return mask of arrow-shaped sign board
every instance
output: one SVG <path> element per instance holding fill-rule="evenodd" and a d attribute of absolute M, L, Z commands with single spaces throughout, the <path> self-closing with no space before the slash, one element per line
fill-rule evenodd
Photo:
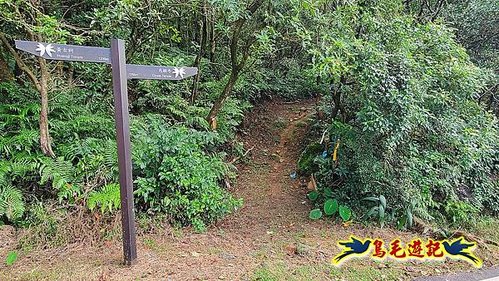
<path fill-rule="evenodd" d="M 115 117 L 117 140 L 119 175 L 121 204 L 124 260 L 130 266 L 137 257 L 135 234 L 135 224 L 133 202 L 133 188 L 129 120 L 127 86 L 127 80 L 134 79 L 179 80 L 196 75 L 199 69 L 193 67 L 182 67 L 150 66 L 126 64 L 125 57 L 125 45 L 123 40 L 113 39 L 111 43 L 111 48 L 69 45 L 15 40 L 16 48 L 46 59 L 69 61 L 91 62 L 111 64 L 113 80 L 113 86 L 115 109 Z"/>
<path fill-rule="evenodd" d="M 196 75 L 198 71 L 198 69 L 194 67 L 178 67 L 158 66 L 136 65 L 131 64 L 127 64 L 127 79 L 142 79 L 165 80 L 180 80 Z"/>
<path fill-rule="evenodd" d="M 16 48 L 46 59 L 71 61 L 90 62 L 105 63 L 110 64 L 111 50 L 107 48 L 83 46 L 48 43 L 16 40 L 15 42 Z"/>
<path fill-rule="evenodd" d="M 37 56 L 40 56 L 46 59 L 85 62 L 93 62 L 110 64 L 111 50 L 108 48 L 84 46 L 70 45 L 16 40 L 15 43 L 17 49 L 22 50 Z M 127 64 L 126 67 L 128 79 L 176 80 L 181 80 L 193 76 L 197 74 L 197 68 L 193 67 L 180 67 L 158 66 L 154 66 Z"/>

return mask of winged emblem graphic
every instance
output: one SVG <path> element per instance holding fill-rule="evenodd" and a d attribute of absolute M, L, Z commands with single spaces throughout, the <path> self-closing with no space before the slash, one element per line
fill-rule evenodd
<path fill-rule="evenodd" d="M 179 76 L 183 79 L 185 74 L 186 74 L 185 70 L 182 66 L 182 68 L 177 68 L 175 67 L 173 71 L 173 74 L 175 74 L 175 78 L 178 78 Z"/>
<path fill-rule="evenodd" d="M 51 43 L 45 46 L 41 43 L 40 42 L 37 46 L 37 48 L 38 49 L 34 50 L 40 52 L 40 56 L 43 56 L 46 52 L 49 57 L 52 57 L 52 53 L 56 51 L 55 50 Z"/>

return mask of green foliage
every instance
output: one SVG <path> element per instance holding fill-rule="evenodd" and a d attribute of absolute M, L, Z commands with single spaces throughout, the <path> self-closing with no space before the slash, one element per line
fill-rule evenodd
<path fill-rule="evenodd" d="M 341 205 L 340 205 L 338 209 L 339 214 L 343 221 L 349 221 L 352 215 L 352 213 L 351 209 L 345 206 Z"/>
<path fill-rule="evenodd" d="M 330 217 L 338 214 L 341 219 L 346 222 L 350 220 L 352 216 L 352 210 L 348 207 L 344 205 L 340 205 L 337 199 L 333 197 L 333 191 L 329 188 L 322 189 L 319 185 L 318 189 L 310 192 L 307 195 L 308 199 L 312 202 L 315 208 L 309 212 L 309 219 L 316 220 L 322 218 L 323 214 Z"/>
<path fill-rule="evenodd" d="M 316 191 L 312 191 L 308 193 L 307 196 L 311 201 L 316 201 L 318 199 L 319 195 L 320 194 Z"/>
<path fill-rule="evenodd" d="M 62 156 L 53 160 L 48 160 L 42 164 L 40 171 L 41 175 L 40 184 L 44 184 L 50 181 L 53 188 L 57 190 L 61 189 L 65 186 L 73 182 L 74 174 L 73 167 L 72 163 L 66 160 Z"/>
<path fill-rule="evenodd" d="M 472 0 L 470 1 L 460 1 L 447 3 L 443 9 L 442 15 L 449 25 L 457 29 L 456 34 L 456 40 L 465 47 L 472 60 L 480 66 L 488 69 L 493 78 L 489 82 L 481 94 L 480 102 L 499 117 L 499 50 L 497 47 L 499 43 L 498 33 L 499 19 L 499 2 L 492 0 Z"/>
<path fill-rule="evenodd" d="M 44 13 L 45 11 L 39 9 L 38 5 L 23 1 L 12 0 L 7 0 L 2 2 L 0 9 L 0 15 L 3 20 L 4 26 L 1 27 L 3 32 L 7 29 L 13 29 L 20 33 L 31 34 L 35 34 L 41 38 L 45 38 L 48 42 L 57 40 L 64 43 L 69 39 L 82 42 L 80 36 L 73 35 L 67 30 L 65 25 L 60 22 L 57 16 Z"/>
<path fill-rule="evenodd" d="M 21 191 L 9 185 L 2 185 L 0 188 L 0 217 L 5 216 L 8 221 L 14 221 L 20 218 L 23 214 L 25 210 L 23 198 Z"/>
<path fill-rule="evenodd" d="M 242 151 L 236 133 L 246 111 L 265 98 L 295 99 L 312 96 L 321 96 L 320 113 L 326 113 L 314 128 L 321 133 L 327 130 L 322 144 L 313 143 L 301 154 L 297 170 L 303 175 L 315 175 L 318 188 L 307 195 L 314 205 L 314 215 L 337 216 L 349 221 L 353 213 L 345 205 L 353 207 L 356 213 L 368 213 L 382 223 L 394 223 L 402 229 L 412 226 L 413 217 L 458 224 L 469 221 L 469 216 L 478 213 L 499 214 L 498 151 L 499 138 L 497 120 L 488 110 L 497 112 L 497 1 L 453 1 L 444 3 L 440 21 L 430 7 L 436 2 L 390 0 L 372 1 L 265 1 L 254 14 L 247 8 L 250 2 L 237 0 L 188 1 L 163 0 L 91 1 L 79 5 L 77 11 L 51 1 L 4 0 L 0 6 L 1 33 L 7 40 L 33 38 L 42 41 L 107 46 L 111 37 L 126 39 L 128 63 L 184 66 L 200 63 L 200 80 L 169 81 L 129 81 L 136 205 L 138 213 L 165 215 L 175 224 L 191 225 L 199 231 L 241 205 L 222 186 L 235 172 L 225 161 L 227 152 Z M 40 152 L 39 118 L 41 110 L 39 94 L 8 49 L 2 41 L 0 97 L 0 215 L 3 222 L 27 226 L 35 216 L 42 233 L 54 234 L 57 223 L 33 204 L 57 201 L 62 210 L 82 206 L 108 214 L 119 208 L 118 175 L 110 73 L 107 65 L 61 62 L 48 62 L 49 129 L 56 158 L 48 158 Z M 238 60 L 237 81 L 217 116 L 217 128 L 213 132 L 205 118 L 230 79 L 231 71 Z M 21 58 L 36 78 L 40 76 L 40 64 L 31 56 L 22 54 Z M 374 196 L 373 205 L 360 204 L 362 198 Z M 457 32 L 444 25 L 445 20 L 457 28 Z M 454 33 L 467 50 L 455 43 Z M 191 97 L 194 83 L 199 92 Z M 479 69 L 471 61 L 490 69 Z M 233 55 L 232 42 L 238 47 Z M 338 143 L 339 151 L 331 151 Z"/>
<path fill-rule="evenodd" d="M 467 202 L 457 201 L 449 201 L 445 207 L 445 210 L 450 220 L 453 224 L 460 223 L 470 223 L 475 221 L 475 219 L 479 214 L 479 210 L 475 207 Z"/>
<path fill-rule="evenodd" d="M 257 102 L 261 99 L 278 97 L 288 100 L 297 100 L 310 97 L 315 96 L 323 92 L 322 85 L 316 83 L 316 78 L 312 77 L 313 72 L 309 71 L 305 72 L 303 70 L 306 66 L 300 65 L 300 61 L 293 56 L 297 54 L 284 54 L 291 56 L 280 59 L 277 65 L 276 61 L 271 58 L 268 60 L 262 60 L 263 67 L 254 67 L 243 73 L 236 84 L 234 91 L 237 96 L 244 99 Z M 273 54 L 267 54 L 268 57 L 273 57 Z"/>
<path fill-rule="evenodd" d="M 401 213 L 400 213 L 397 220 L 396 221 L 396 227 L 400 230 L 411 229 L 413 225 L 414 221 L 413 214 L 414 204 L 412 204 Z M 396 218 L 394 214 L 391 216 L 392 220 Z"/>
<path fill-rule="evenodd" d="M 481 65 L 496 71 L 496 74 L 499 66 L 499 52 L 496 47 L 499 42 L 496 33 L 498 29 L 499 19 L 499 4 L 493 0 L 472 0 L 470 1 L 462 1 L 450 2 L 444 7 L 442 15 L 449 24 L 458 30 L 456 34 L 457 39 L 469 52 L 474 61 Z"/>
<path fill-rule="evenodd" d="M 491 76 L 471 63 L 466 51 L 456 43 L 451 30 L 441 24 L 416 22 L 412 16 L 405 14 L 399 2 L 386 0 L 361 4 L 356 2 L 340 5 L 330 12 L 312 8 L 306 12 L 300 9 L 294 23 L 297 31 L 309 48 L 315 73 L 330 84 L 331 91 L 322 101 L 329 120 L 321 129 L 328 129 L 330 145 L 337 139 L 342 139 L 338 163 L 334 163 L 330 158 L 315 158 L 320 167 L 316 175 L 319 186 L 332 187 L 341 181 L 342 185 L 335 197 L 354 206 L 364 197 L 382 193 L 390 203 L 389 210 L 377 206 L 378 217 L 389 214 L 399 218 L 406 217 L 408 212 L 425 220 L 465 222 L 464 214 L 474 210 L 497 215 L 499 211 L 497 207 L 498 194 L 493 179 L 497 172 L 499 133 L 496 119 L 482 107 L 477 99 Z M 311 24 L 324 27 L 319 30 L 306 28 Z M 407 212 L 407 207 L 414 203 L 414 208 Z M 364 205 L 357 208 L 367 211 Z"/>
<path fill-rule="evenodd" d="M 317 220 L 321 218 L 322 216 L 322 211 L 319 209 L 315 209 L 311 210 L 309 214 L 309 218 L 313 220 Z"/>
<path fill-rule="evenodd" d="M 373 202 L 376 204 L 365 214 L 366 218 L 368 218 L 372 216 L 376 216 L 382 228 L 384 226 L 385 220 L 385 215 L 387 208 L 386 198 L 382 195 L 378 196 L 380 197 L 368 197 L 361 199 Z"/>
<path fill-rule="evenodd" d="M 135 195 L 141 209 L 150 212 L 164 212 L 169 215 L 172 222 L 187 225 L 191 224 L 198 230 L 202 230 L 206 225 L 218 219 L 232 211 L 242 203 L 234 198 L 218 184 L 229 172 L 227 165 L 223 163 L 221 154 L 208 154 L 203 150 L 217 142 L 217 135 L 213 133 L 197 131 L 181 126 L 164 127 L 164 121 L 160 116 L 148 115 L 141 120 L 134 129 L 134 140 L 133 144 L 134 158 L 134 170 L 137 176 L 135 181 L 136 185 Z"/>
<path fill-rule="evenodd" d="M 50 92 L 49 123 L 56 159 L 45 157 L 39 151 L 38 121 L 40 109 L 37 93 L 29 85 L 21 86 L 15 82 L 0 83 L 0 133 L 0 178 L 31 194 L 33 185 L 40 191 L 31 198 L 57 199 L 59 203 L 68 208 L 75 204 L 109 213 L 119 208 L 117 185 L 107 183 L 117 182 L 117 161 L 109 71 L 105 66 L 75 63 L 64 63 L 52 73 L 49 82 Z M 137 160 L 137 206 L 140 211 L 167 213 L 173 222 L 185 225 L 193 224 L 197 230 L 203 230 L 206 224 L 216 220 L 241 204 L 220 187 L 224 179 L 232 174 L 224 163 L 223 145 L 229 141 L 235 146 L 234 138 L 236 130 L 250 104 L 244 100 L 229 97 L 219 114 L 217 133 L 208 133 L 209 126 L 205 118 L 209 110 L 210 98 L 218 95 L 223 87 L 223 79 L 214 79 L 213 75 L 221 75 L 219 70 L 205 73 L 207 80 L 215 80 L 216 88 L 210 89 L 208 81 L 200 81 L 200 91 L 204 91 L 196 103 L 190 103 L 186 98 L 191 94 L 192 80 L 175 82 L 141 81 L 129 83 L 130 103 L 132 110 L 134 160 L 153 153 L 165 154 L 164 161 L 155 155 L 147 165 Z M 170 2 L 154 1 L 146 5 L 137 1 L 119 2 L 116 7 L 101 3 L 81 6 L 82 14 L 64 13 L 64 23 L 77 25 L 88 24 L 89 30 L 99 28 L 99 34 L 90 31 L 85 38 L 69 34 L 60 23 L 59 5 L 36 4 L 28 8 L 39 9 L 52 16 L 40 14 L 40 21 L 26 27 L 23 20 L 15 20 L 16 12 L 14 2 L 10 1 L 1 10 L 9 20 L 9 24 L 2 27 L 8 39 L 20 39 L 16 27 L 34 28 L 46 38 L 58 42 L 86 40 L 89 45 L 107 45 L 110 33 L 127 40 L 128 60 L 135 63 L 167 65 L 191 65 L 195 54 L 188 45 L 194 40 L 177 31 L 177 24 L 158 18 L 158 14 L 177 14 L 178 10 L 171 10 Z M 156 128 L 175 124 L 174 128 L 164 129 L 172 134 L 163 136 L 159 130 L 153 138 L 145 131 L 150 129 L 146 121 L 153 113 L 157 118 Z M 260 40 L 270 46 L 271 29 L 260 34 Z M 181 135 L 175 148 L 167 149 L 170 136 Z M 187 8 L 192 12 L 198 12 L 198 2 Z M 195 136 L 195 141 L 183 148 L 183 142 Z M 37 75 L 36 62 L 26 60 L 28 66 L 35 65 L 33 72 Z M 191 164 L 200 171 L 191 172 Z M 157 144 L 156 150 L 146 145 Z M 156 185 L 145 184 L 155 179 Z M 175 169 L 172 175 L 168 174 L 170 168 Z M 151 187 L 159 193 L 152 195 Z M 209 178 L 203 183 L 205 172 Z M 191 148 L 195 151 L 191 160 Z"/>
<path fill-rule="evenodd" d="M 92 212 L 99 205 L 101 213 L 109 212 L 111 213 L 120 208 L 121 199 L 120 194 L 120 188 L 119 184 L 108 184 L 104 186 L 98 191 L 93 191 L 88 195 L 87 206 Z"/>
<path fill-rule="evenodd" d="M 11 266 L 17 261 L 18 255 L 16 251 L 11 251 L 7 254 L 6 258 L 5 263 L 7 266 Z"/>
<path fill-rule="evenodd" d="M 328 199 L 324 204 L 324 213 L 329 216 L 331 216 L 335 214 L 338 210 L 339 207 L 338 202 L 336 199 Z"/>
<path fill-rule="evenodd" d="M 144 84 L 140 88 L 148 93 L 137 105 L 141 110 L 162 113 L 133 119 L 132 138 L 136 180 L 137 206 L 139 210 L 169 214 L 172 222 L 187 225 L 191 224 L 201 232 L 207 223 L 217 220 L 241 204 L 232 198 L 220 186 L 221 179 L 230 175 L 229 169 L 222 161 L 224 154 L 215 151 L 217 146 L 232 138 L 235 132 L 234 127 L 241 121 L 246 104 L 234 99 L 226 103 L 222 111 L 217 133 L 205 132 L 208 126 L 203 117 L 206 113 L 206 109 L 188 104 L 178 95 L 157 96 L 161 88 L 158 84 L 151 85 Z M 0 118 L 5 118 L 4 135 L 0 140 L 5 161 L 0 161 L 0 178 L 8 183 L 15 180 L 21 187 L 34 183 L 46 187 L 47 193 L 56 193 L 59 203 L 84 204 L 91 210 L 99 209 L 103 213 L 111 213 L 120 208 L 119 185 L 108 183 L 117 181 L 117 160 L 114 136 L 112 117 L 93 104 L 82 106 L 75 105 L 75 100 L 84 103 L 84 99 L 102 99 L 95 93 L 77 90 L 62 91 L 57 97 L 57 103 L 51 111 L 55 138 L 57 158 L 42 157 L 37 151 L 38 134 L 35 128 L 37 110 L 29 106 L 19 109 L 17 102 L 31 99 L 23 88 L 13 88 L 8 84 L 1 84 L 9 94 L 0 108 L 4 113 Z M 164 126 L 175 122 L 177 126 L 170 128 Z M 146 101 L 154 96 L 156 101 Z M 7 218 L 12 221 L 10 212 Z M 155 109 L 151 104 L 158 104 Z"/>
<path fill-rule="evenodd" d="M 315 172 L 317 172 L 319 168 L 317 164 L 316 164 L 314 160 L 322 153 L 324 149 L 322 144 L 317 143 L 313 143 L 313 144 L 308 145 L 303 152 L 302 152 L 298 161 L 298 171 L 300 174 L 308 176 Z"/>
<path fill-rule="evenodd" d="M 222 109 L 218 116 L 217 130 L 216 130 L 218 134 L 217 138 L 220 143 L 227 142 L 233 140 L 235 136 L 237 126 L 243 121 L 244 114 L 247 110 L 251 108 L 251 104 L 234 98 L 229 98 L 224 104 Z"/>

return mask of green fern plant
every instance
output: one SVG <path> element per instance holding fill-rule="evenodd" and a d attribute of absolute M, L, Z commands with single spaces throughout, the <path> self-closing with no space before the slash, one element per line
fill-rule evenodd
<path fill-rule="evenodd" d="M 89 194 L 87 202 L 87 206 L 92 212 L 96 207 L 100 207 L 101 214 L 107 212 L 111 213 L 116 210 L 120 209 L 120 188 L 118 184 L 112 183 L 113 184 L 108 184 L 104 186 L 98 191 L 94 191 Z"/>
<path fill-rule="evenodd" d="M 78 200 L 79 200 L 81 196 L 83 191 L 82 190 L 78 184 L 68 184 L 61 186 L 61 187 L 58 192 L 57 195 L 59 202 L 60 203 L 61 203 L 65 200 L 69 202 L 69 203 L 73 203 Z"/>
<path fill-rule="evenodd" d="M 41 165 L 41 161 L 38 155 L 31 155 L 24 153 L 18 153 L 15 158 L 10 159 L 10 161 L 1 161 L 6 164 L 6 168 L 5 173 L 9 173 L 8 177 L 11 181 L 18 180 L 26 180 L 30 179 L 39 172 Z"/>
<path fill-rule="evenodd" d="M 45 162 L 44 160 L 40 170 L 41 177 L 40 184 L 45 184 L 50 180 L 52 181 L 52 185 L 55 189 L 59 190 L 66 186 L 74 181 L 74 176 L 73 172 L 74 170 L 73 165 L 62 157 L 58 157 L 58 158 L 54 160 L 49 158 Z"/>
<path fill-rule="evenodd" d="M 13 221 L 19 218 L 24 214 L 25 208 L 23 200 L 21 191 L 15 188 L 10 185 L 5 185 L 0 187 L 0 217 L 5 216 L 9 221 Z"/>

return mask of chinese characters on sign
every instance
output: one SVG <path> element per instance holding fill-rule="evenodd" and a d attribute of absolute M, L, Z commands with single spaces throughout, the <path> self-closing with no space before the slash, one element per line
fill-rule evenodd
<path fill-rule="evenodd" d="M 360 239 L 352 235 L 348 241 L 339 241 L 338 244 L 342 250 L 337 256 L 333 258 L 332 263 L 338 266 L 345 261 L 354 257 L 365 257 L 367 256 L 376 260 L 382 260 L 388 258 L 399 260 L 415 259 L 424 260 L 442 260 L 448 257 L 452 259 L 467 261 L 476 267 L 481 267 L 482 261 L 472 251 L 477 247 L 476 243 L 468 241 L 463 237 L 457 238 L 453 240 L 445 240 L 439 241 L 431 239 L 425 240 L 418 238 L 414 239 L 405 245 L 400 239 L 393 239 L 390 243 L 386 243 L 381 239 Z"/>
<path fill-rule="evenodd" d="M 88 46 L 68 45 L 52 43 L 44 43 L 40 42 L 16 40 L 16 48 L 46 59 L 55 60 L 75 61 L 86 62 L 93 62 L 110 64 L 111 52 L 109 48 L 96 47 Z"/>
<path fill-rule="evenodd" d="M 135 65 L 131 64 L 127 64 L 127 79 L 143 79 L 164 80 L 162 79 L 171 80 L 181 80 L 185 78 L 193 76 L 197 74 L 197 68 L 193 67 L 173 67 L 157 66 Z"/>

